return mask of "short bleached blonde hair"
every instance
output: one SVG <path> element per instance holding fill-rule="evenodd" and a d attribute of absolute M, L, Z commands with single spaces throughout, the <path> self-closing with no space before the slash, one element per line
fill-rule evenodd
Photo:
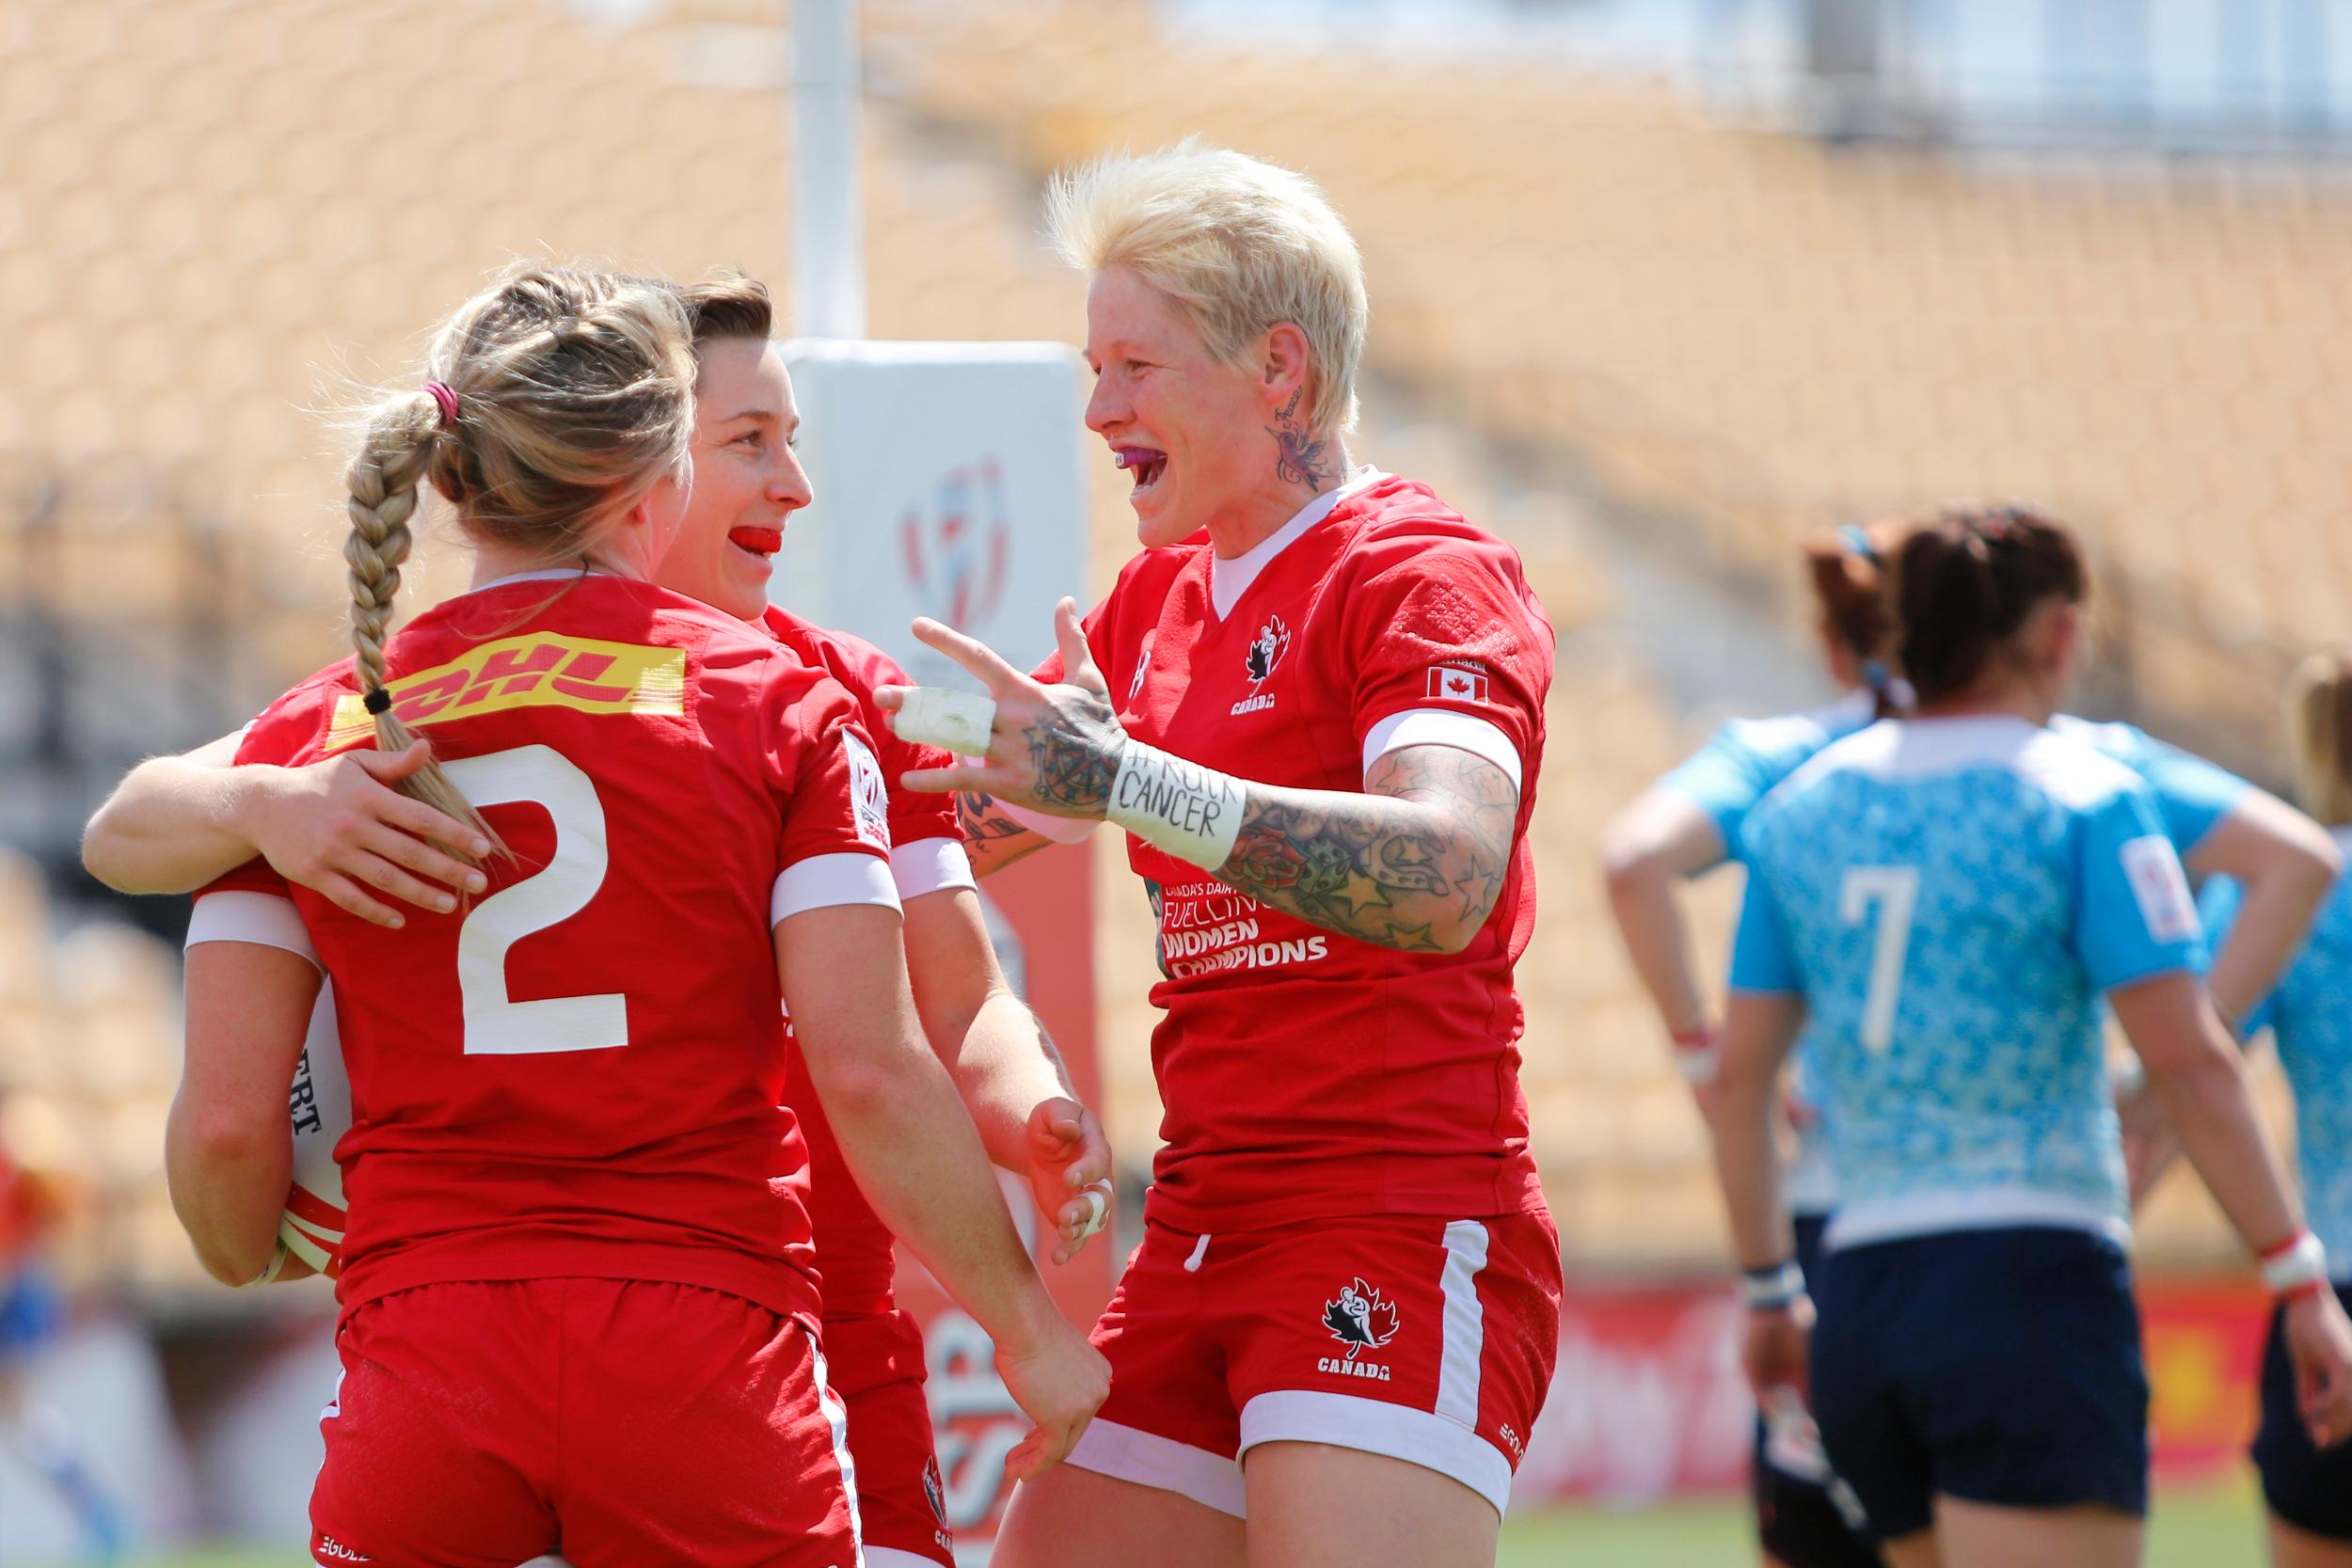
<path fill-rule="evenodd" d="M 1054 244 L 1070 264 L 1090 274 L 1121 265 L 1165 294 L 1194 325 L 1213 357 L 1229 365 L 1241 363 L 1260 335 L 1283 321 L 1296 325 L 1308 341 L 1311 395 L 1305 424 L 1313 436 L 1351 429 L 1357 418 L 1356 381 L 1367 337 L 1368 305 L 1359 250 L 1351 234 L 1316 184 L 1302 174 L 1191 139 L 1143 155 L 1109 155 L 1055 176 L 1047 194 L 1047 226 Z"/>

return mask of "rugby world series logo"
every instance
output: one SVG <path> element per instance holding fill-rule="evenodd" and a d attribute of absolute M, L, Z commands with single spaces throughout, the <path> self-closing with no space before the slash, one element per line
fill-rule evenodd
<path fill-rule="evenodd" d="M 1011 537 L 1003 475 L 993 457 L 948 469 L 935 483 L 930 504 L 912 506 L 901 515 L 901 542 L 907 577 L 927 614 L 961 630 L 986 623 L 1000 605 L 1007 578 Z"/>

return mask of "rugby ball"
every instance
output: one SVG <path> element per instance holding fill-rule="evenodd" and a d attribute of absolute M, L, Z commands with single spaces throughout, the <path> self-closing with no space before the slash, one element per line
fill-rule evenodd
<path fill-rule="evenodd" d="M 323 983 L 290 1090 L 289 1108 L 294 1138 L 294 1173 L 279 1227 L 279 1237 L 289 1253 L 321 1275 L 340 1276 L 346 1214 L 341 1170 L 335 1159 L 335 1148 L 352 1122 L 350 1085 L 341 1048 L 332 985 Z"/>

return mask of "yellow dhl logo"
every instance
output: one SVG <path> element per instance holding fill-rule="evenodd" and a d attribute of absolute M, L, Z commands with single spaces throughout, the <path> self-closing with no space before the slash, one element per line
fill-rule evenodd
<path fill-rule="evenodd" d="M 684 710 L 685 659 L 684 651 L 536 632 L 479 644 L 466 657 L 390 681 L 391 712 L 412 729 L 455 719 L 525 707 L 560 706 L 589 713 L 681 715 Z M 374 728 L 359 693 L 340 696 L 324 747 L 330 753 L 371 737 Z"/>

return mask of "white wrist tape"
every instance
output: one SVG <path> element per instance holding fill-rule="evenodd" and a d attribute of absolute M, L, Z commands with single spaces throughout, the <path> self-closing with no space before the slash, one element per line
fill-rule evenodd
<path fill-rule="evenodd" d="M 987 696 L 946 689 L 917 687 L 906 689 L 901 706 L 891 718 L 892 728 L 899 737 L 915 744 L 939 748 L 961 755 L 984 755 L 988 751 L 995 707 L 994 701 Z"/>
<path fill-rule="evenodd" d="M 2264 1256 L 2261 1266 L 2261 1276 L 2265 1289 L 2276 1295 L 2318 1283 L 2324 1283 L 2328 1277 L 2328 1260 L 2323 1243 L 2306 1228 L 2284 1247 Z"/>
<path fill-rule="evenodd" d="M 1106 806 L 1105 818 L 1168 853 L 1213 872 L 1229 859 L 1241 828 L 1245 793 L 1240 780 L 1176 758 L 1140 742 L 1129 740 Z"/>
<path fill-rule="evenodd" d="M 281 1239 L 276 1243 L 270 1261 L 254 1276 L 234 1289 L 247 1289 L 278 1281 L 290 1262 L 290 1250 Z"/>
<path fill-rule="evenodd" d="M 1773 1310 L 1788 1307 L 1806 1293 L 1804 1275 L 1798 1263 L 1792 1259 L 1777 1267 L 1741 1273 L 1742 1291 L 1747 1307 L 1760 1310 Z"/>

